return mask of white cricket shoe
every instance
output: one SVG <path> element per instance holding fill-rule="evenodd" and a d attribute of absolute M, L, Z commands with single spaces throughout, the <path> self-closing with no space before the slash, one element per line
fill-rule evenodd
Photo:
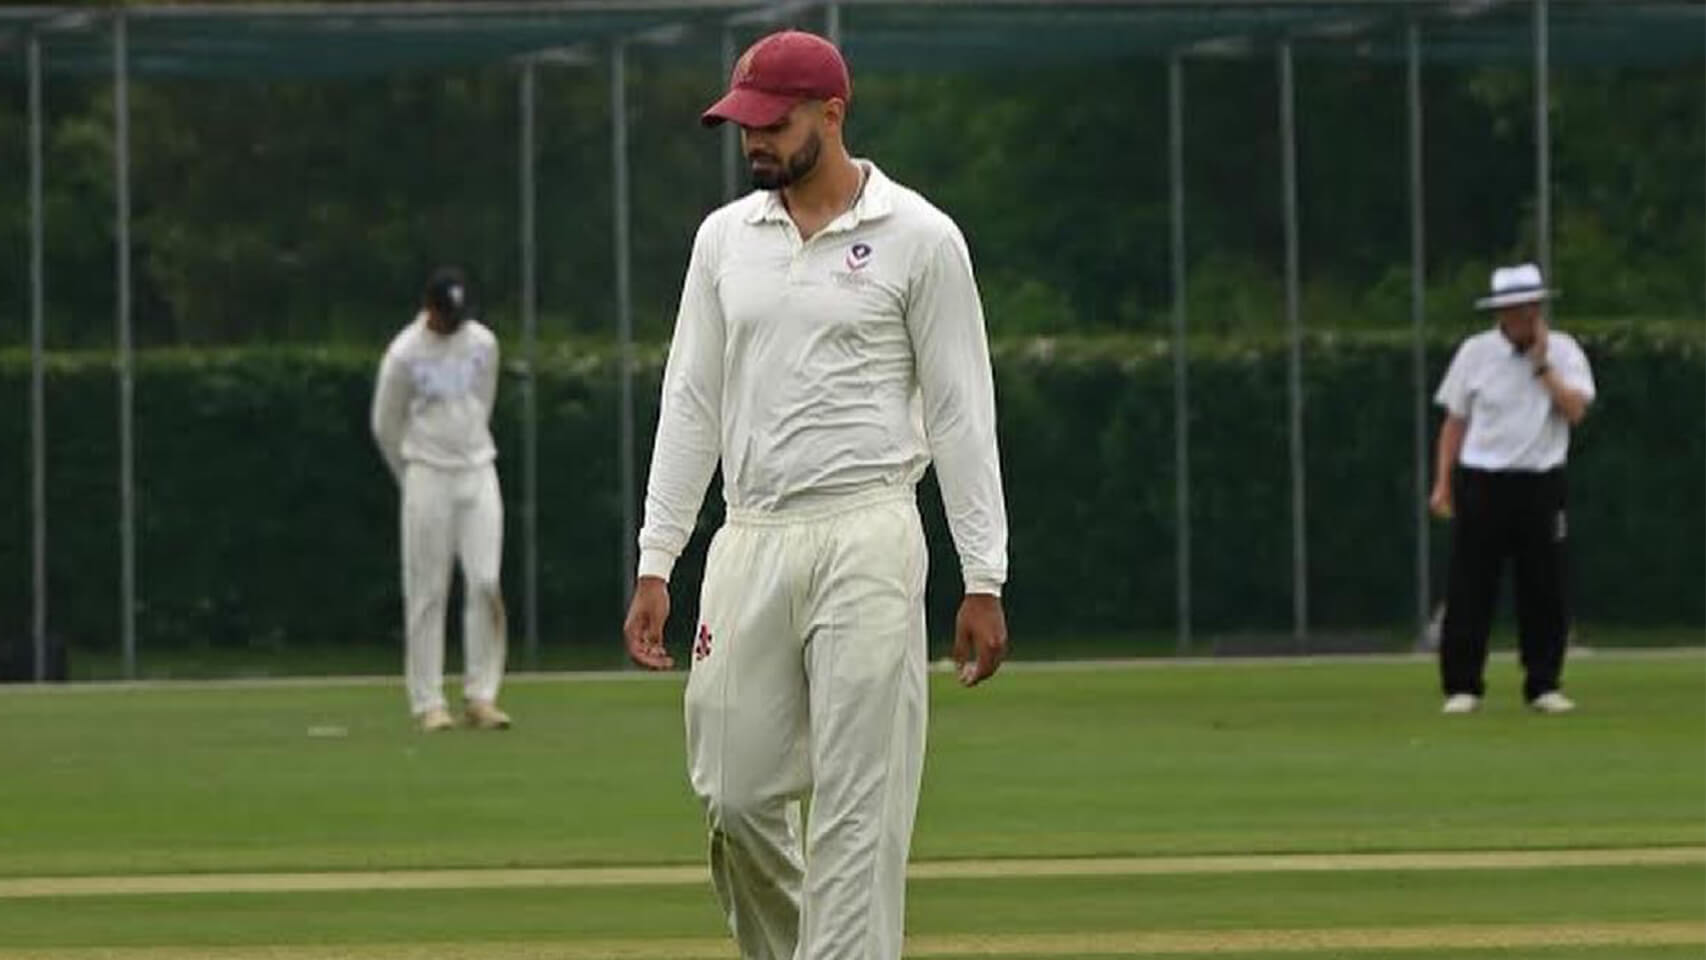
<path fill-rule="evenodd" d="M 424 711 L 416 717 L 417 726 L 420 731 L 426 733 L 440 732 L 450 730 L 455 727 L 455 721 L 445 708 L 435 707 Z"/>
<path fill-rule="evenodd" d="M 1529 702 L 1529 707 L 1539 713 L 1548 714 L 1561 714 L 1573 711 L 1576 707 L 1575 703 L 1556 689 L 1542 694 Z"/>
<path fill-rule="evenodd" d="M 1478 710 L 1482 699 L 1474 694 L 1458 693 L 1447 698 L 1441 709 L 1441 714 L 1469 714 Z"/>
<path fill-rule="evenodd" d="M 474 700 L 468 702 L 465 709 L 466 720 L 470 726 L 482 730 L 507 730 L 511 725 L 511 718 L 491 701 Z"/>

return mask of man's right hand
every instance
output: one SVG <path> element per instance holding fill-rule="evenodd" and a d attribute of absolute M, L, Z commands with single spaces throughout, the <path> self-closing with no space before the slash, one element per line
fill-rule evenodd
<path fill-rule="evenodd" d="M 1437 518 L 1446 519 L 1451 517 L 1453 508 L 1451 488 L 1449 482 L 1437 482 L 1434 487 L 1430 496 L 1429 503 L 1430 510 Z"/>
<path fill-rule="evenodd" d="M 1524 354 L 1535 370 L 1537 375 L 1549 365 L 1549 331 L 1547 321 L 1543 317 L 1536 322 L 1533 340 Z"/>
<path fill-rule="evenodd" d="M 663 644 L 663 629 L 669 613 L 670 605 L 667 583 L 662 578 L 647 576 L 638 579 L 623 630 L 629 657 L 636 665 L 653 670 L 667 670 L 674 668 L 674 662 Z"/>

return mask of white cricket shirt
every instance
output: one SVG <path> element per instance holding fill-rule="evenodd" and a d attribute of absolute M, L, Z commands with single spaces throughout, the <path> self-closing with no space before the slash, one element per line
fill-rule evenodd
<path fill-rule="evenodd" d="M 1565 464 L 1568 452 L 1570 427 L 1526 357 L 1496 328 L 1468 337 L 1458 348 L 1434 399 L 1452 415 L 1467 420 L 1467 430 L 1459 461 L 1465 467 L 1493 471 L 1547 471 Z M 1595 386 L 1588 360 L 1578 343 L 1570 335 L 1551 330 L 1547 346 L 1548 363 L 1567 386 L 1586 395 L 1589 402 L 1595 397 Z"/>
<path fill-rule="evenodd" d="M 708 215 L 695 238 L 665 375 L 642 532 L 639 574 L 667 578 L 693 527 L 710 477 L 721 460 L 726 504 L 733 510 L 775 512 L 826 507 L 850 496 L 916 483 L 934 460 L 967 591 L 998 594 L 1005 579 L 1007 529 L 997 447 L 993 381 L 980 301 L 965 240 L 949 217 L 863 160 L 866 183 L 853 207 L 803 243 L 777 192 L 757 191 Z"/>
<path fill-rule="evenodd" d="M 373 434 L 392 472 L 400 479 L 405 463 L 417 463 L 442 469 L 466 469 L 487 465 L 495 459 L 496 451 L 488 426 L 496 393 L 499 355 L 498 342 L 489 329 L 470 318 L 448 337 L 428 328 L 424 313 L 394 338 L 380 363 L 370 418 Z"/>

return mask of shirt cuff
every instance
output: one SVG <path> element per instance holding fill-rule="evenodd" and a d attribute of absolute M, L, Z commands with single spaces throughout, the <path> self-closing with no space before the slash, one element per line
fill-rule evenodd
<path fill-rule="evenodd" d="M 658 549 L 642 549 L 638 565 L 637 577 L 656 577 L 668 583 L 676 558 L 673 554 Z"/>
<path fill-rule="evenodd" d="M 967 573 L 964 578 L 965 594 L 991 595 L 998 598 L 1002 596 L 1003 581 L 997 577 L 985 574 L 975 574 Z"/>

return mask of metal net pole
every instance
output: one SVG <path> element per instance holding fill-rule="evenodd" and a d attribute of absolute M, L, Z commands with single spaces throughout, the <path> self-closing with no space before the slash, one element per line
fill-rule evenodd
<path fill-rule="evenodd" d="M 1301 341 L 1298 186 L 1294 75 L 1292 48 L 1288 41 L 1279 49 L 1279 70 L 1285 246 L 1285 301 L 1289 348 L 1288 358 L 1289 442 L 1292 495 L 1293 593 L 1293 635 L 1300 643 L 1306 639 L 1308 626 L 1307 559 L 1303 417 L 1303 390 L 1301 370 Z"/>
<path fill-rule="evenodd" d="M 1421 84 L 1421 43 L 1419 26 L 1412 21 L 1407 30 L 1407 77 L 1411 234 L 1411 312 L 1413 401 L 1414 519 L 1416 541 L 1415 554 L 1415 628 L 1418 639 L 1424 636 L 1428 625 L 1431 588 L 1428 502 L 1427 399 L 1424 333 L 1425 315 L 1425 182 L 1423 166 L 1423 106 Z"/>
<path fill-rule="evenodd" d="M 45 424 L 44 354 L 43 175 L 41 44 L 39 34 L 32 32 L 28 45 L 30 240 L 30 344 L 31 366 L 29 387 L 32 543 L 32 607 L 33 681 L 41 684 L 47 677 L 46 616 L 47 612 L 46 569 Z"/>
<path fill-rule="evenodd" d="M 1552 283 L 1552 198 L 1550 116 L 1550 41 L 1548 0 L 1535 0 L 1534 19 L 1535 94 L 1536 230 L 1536 251 L 1543 277 Z"/>
<path fill-rule="evenodd" d="M 740 145 L 738 131 L 735 124 L 723 123 L 721 131 L 723 190 L 724 201 L 732 201 L 737 198 L 739 189 Z M 727 82 L 732 75 L 737 56 L 735 35 L 732 27 L 725 26 L 721 34 L 722 75 L 718 80 L 719 85 Z"/>
<path fill-rule="evenodd" d="M 620 369 L 619 434 L 618 452 L 622 543 L 620 557 L 624 607 L 631 598 L 637 562 L 634 449 L 635 442 L 633 364 L 634 352 L 632 324 L 629 173 L 628 154 L 626 44 L 617 43 L 612 48 L 610 84 L 611 106 L 615 277 Z"/>
<path fill-rule="evenodd" d="M 521 308 L 523 333 L 524 373 L 522 384 L 523 416 L 523 485 L 525 648 L 528 667 L 537 668 L 539 660 L 538 597 L 538 517 L 537 474 L 538 452 L 537 384 L 537 319 L 535 125 L 536 65 L 530 60 L 523 63 L 520 78 L 520 143 L 519 150 L 521 278 L 522 287 Z"/>
<path fill-rule="evenodd" d="M 1184 98 L 1182 63 L 1175 55 L 1168 64 L 1171 239 L 1171 262 L 1173 297 L 1175 485 L 1176 527 L 1176 611 L 1177 653 L 1188 654 L 1192 643 L 1191 603 L 1191 549 L 1187 332 L 1187 266 L 1186 262 L 1183 121 Z"/>
<path fill-rule="evenodd" d="M 115 146 L 117 299 L 116 318 L 118 342 L 120 463 L 121 619 L 123 674 L 126 679 L 135 679 L 137 666 L 136 629 L 133 378 L 131 279 L 129 129 L 127 19 L 122 12 L 114 15 L 113 49 Z"/>

